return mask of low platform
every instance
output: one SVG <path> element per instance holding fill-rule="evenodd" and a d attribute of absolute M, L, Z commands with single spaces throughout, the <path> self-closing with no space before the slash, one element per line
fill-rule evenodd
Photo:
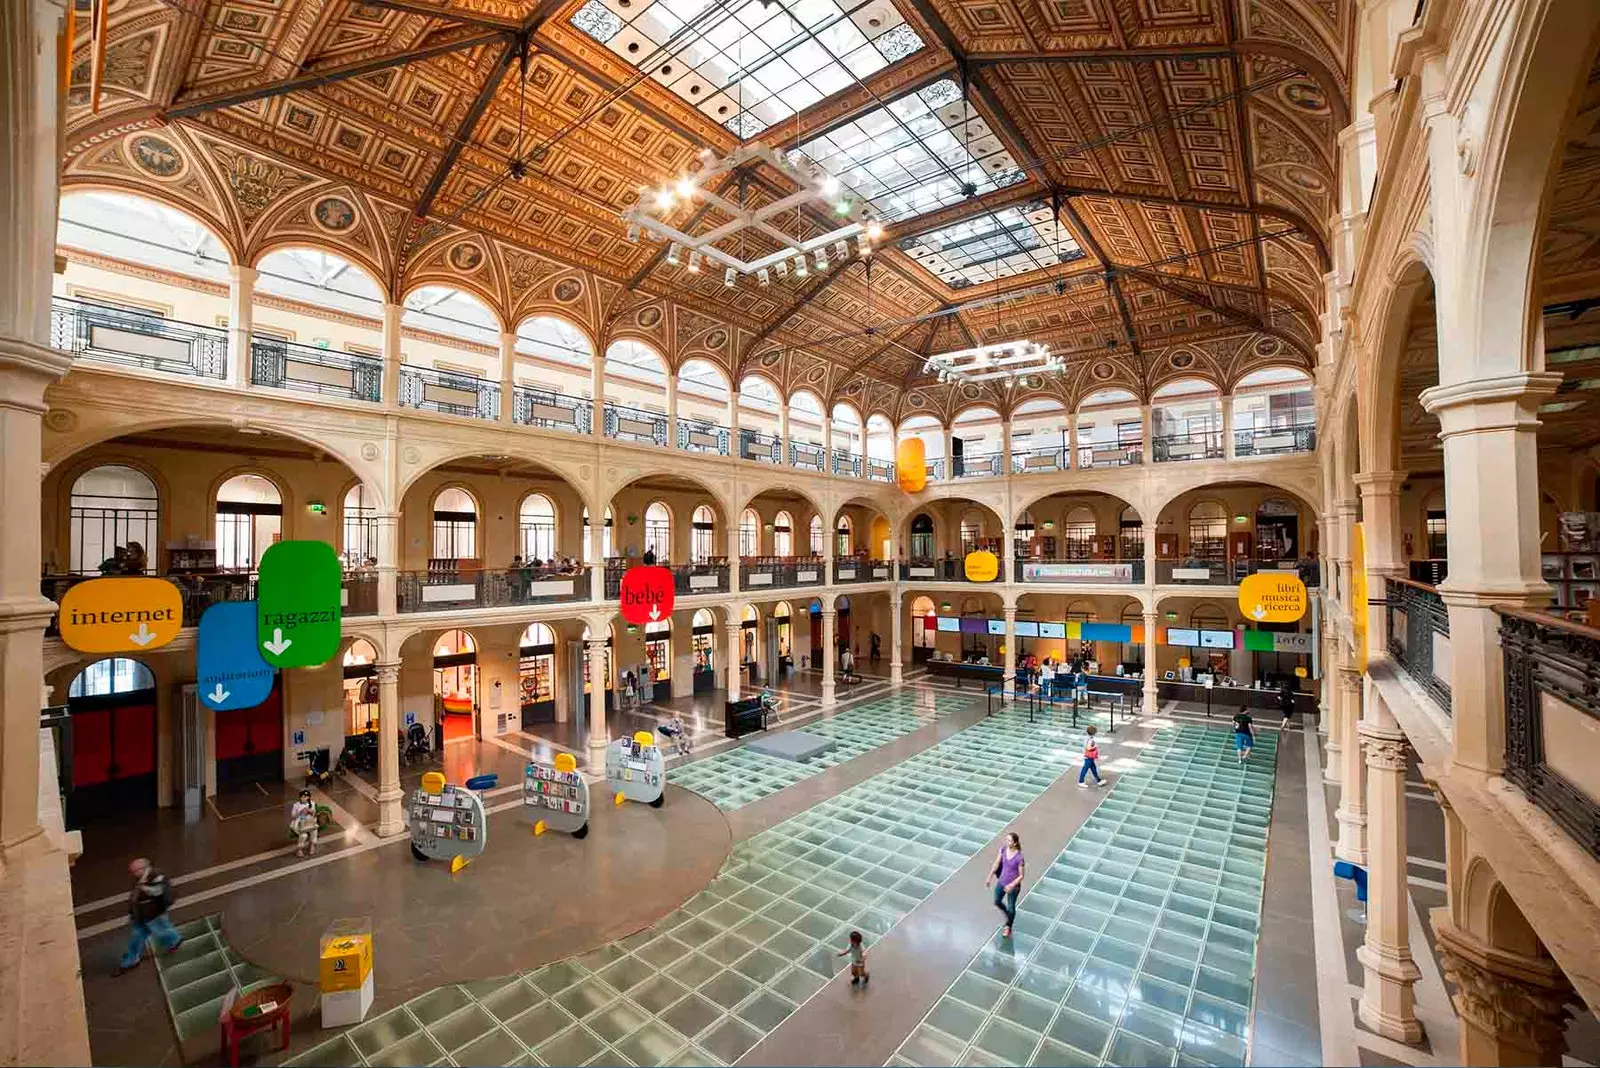
<path fill-rule="evenodd" d="M 765 736 L 746 743 L 746 748 L 769 756 L 792 761 L 803 761 L 833 750 L 837 744 L 833 739 L 801 731 L 785 731 Z"/>

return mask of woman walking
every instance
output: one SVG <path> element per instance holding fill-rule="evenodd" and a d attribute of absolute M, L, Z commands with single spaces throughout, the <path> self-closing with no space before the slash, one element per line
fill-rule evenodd
<path fill-rule="evenodd" d="M 994 886 L 994 905 L 1006 916 L 1006 922 L 1002 932 L 1003 937 L 1011 938 L 1016 912 L 1016 905 L 1025 874 L 1025 862 L 1019 837 L 1016 832 L 1008 832 L 997 857 L 995 866 L 986 880 L 986 886 Z"/>

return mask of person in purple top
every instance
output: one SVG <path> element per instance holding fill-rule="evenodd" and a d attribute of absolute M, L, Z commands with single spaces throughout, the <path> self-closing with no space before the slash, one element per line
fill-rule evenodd
<path fill-rule="evenodd" d="M 1004 842 L 985 885 L 994 887 L 994 904 L 1006 916 L 1006 924 L 1002 933 L 1003 937 L 1011 938 L 1016 912 L 1016 903 L 1025 875 L 1025 862 L 1018 834 L 1014 832 L 1007 832 Z"/>

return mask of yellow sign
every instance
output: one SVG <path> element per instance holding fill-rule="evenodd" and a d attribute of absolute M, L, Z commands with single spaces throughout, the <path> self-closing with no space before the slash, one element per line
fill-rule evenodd
<path fill-rule="evenodd" d="M 926 487 L 926 455 L 924 442 L 918 437 L 910 437 L 899 442 L 896 457 L 896 473 L 898 485 L 905 493 L 919 493 Z"/>
<path fill-rule="evenodd" d="M 983 550 L 977 550 L 966 555 L 964 565 L 965 575 L 968 580 L 976 582 L 990 582 L 997 578 L 999 571 L 999 562 L 994 553 Z"/>
<path fill-rule="evenodd" d="M 1302 666 L 1299 666 L 1294 669 L 1294 673 L 1297 678 L 1308 678 L 1308 672 L 1306 668 Z"/>
<path fill-rule="evenodd" d="M 372 949 L 370 937 L 365 935 L 350 935 L 336 938 L 329 942 L 322 952 L 319 964 L 319 985 L 323 993 L 360 989 L 372 969 Z"/>
<path fill-rule="evenodd" d="M 564 773 L 570 773 L 576 770 L 576 761 L 574 756 L 569 753 L 559 753 L 554 757 L 553 764 L 556 771 Z"/>
<path fill-rule="evenodd" d="M 422 791 L 427 794 L 437 795 L 442 793 L 447 783 L 446 778 L 442 772 L 431 771 L 424 774 L 420 783 Z"/>
<path fill-rule="evenodd" d="M 1352 625 L 1355 649 L 1355 667 L 1363 673 L 1367 668 L 1368 645 L 1369 588 L 1365 559 L 1363 524 L 1356 522 L 1351 527 L 1351 599 Z"/>
<path fill-rule="evenodd" d="M 1260 573 L 1246 576 L 1238 587 L 1238 603 L 1241 611 L 1247 620 L 1258 622 L 1284 623 L 1297 621 L 1304 616 L 1308 606 L 1308 594 L 1305 584 L 1297 575 L 1285 573 Z"/>
<path fill-rule="evenodd" d="M 59 629 L 62 640 L 70 647 L 85 653 L 107 653 L 149 651 L 171 642 L 182 628 L 183 604 L 180 592 L 174 584 L 163 579 L 147 577 L 105 577 L 81 582 L 70 588 L 60 602 Z"/>

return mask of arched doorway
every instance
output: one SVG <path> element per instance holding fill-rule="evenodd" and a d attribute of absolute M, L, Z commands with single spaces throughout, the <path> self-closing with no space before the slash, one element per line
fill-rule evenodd
<path fill-rule="evenodd" d="M 1255 559 L 1266 562 L 1292 561 L 1305 552 L 1300 539 L 1299 510 L 1292 501 L 1278 497 L 1270 497 L 1263 500 L 1256 509 L 1255 524 Z"/>
<path fill-rule="evenodd" d="M 476 641 L 465 630 L 451 630 L 440 635 L 433 647 L 435 714 L 445 743 L 476 737 L 475 721 L 478 705 L 478 673 L 476 661 Z"/>
<path fill-rule="evenodd" d="M 759 515 L 754 509 L 746 508 L 741 514 L 739 528 L 739 553 L 741 557 L 759 557 L 761 546 L 760 537 L 761 523 Z"/>
<path fill-rule="evenodd" d="M 822 663 L 823 639 L 822 608 L 820 600 L 813 598 L 808 607 L 810 643 L 811 650 L 810 655 L 811 666 L 820 669 Z"/>
<path fill-rule="evenodd" d="M 376 565 L 378 550 L 377 510 L 370 490 L 363 483 L 357 483 L 347 492 L 343 503 L 342 526 L 342 556 L 346 570 L 354 570 L 366 564 Z"/>
<path fill-rule="evenodd" d="M 740 642 L 739 656 L 741 663 L 747 666 L 749 681 L 753 684 L 758 681 L 757 677 L 760 673 L 757 667 L 760 620 L 760 612 L 752 605 L 746 604 L 741 611 Z"/>
<path fill-rule="evenodd" d="M 713 557 L 717 556 L 715 514 L 709 506 L 701 505 L 694 509 L 691 518 L 691 553 L 690 562 L 696 564 L 705 564 L 713 562 Z"/>
<path fill-rule="evenodd" d="M 934 524 L 932 518 L 924 513 L 920 513 L 911 520 L 909 554 L 911 560 L 932 561 L 935 555 L 934 534 Z"/>
<path fill-rule="evenodd" d="M 117 550 L 137 545 L 147 561 L 146 570 L 155 570 L 157 561 L 150 556 L 159 551 L 159 494 L 153 481 L 140 470 L 121 465 L 102 465 L 85 472 L 73 483 L 70 499 L 70 528 L 69 569 L 76 574 L 127 574 L 126 567 L 118 567 Z"/>
<path fill-rule="evenodd" d="M 378 718 L 378 688 L 376 678 L 376 648 L 365 639 L 356 638 L 347 648 L 342 659 L 345 720 L 344 735 L 350 735 L 376 729 Z"/>
<path fill-rule="evenodd" d="M 695 611 L 691 625 L 691 648 L 693 659 L 693 693 L 707 693 L 716 688 L 715 679 L 716 672 L 715 649 L 715 616 L 708 608 Z"/>
<path fill-rule="evenodd" d="M 1188 522 L 1188 557 L 1193 561 L 1220 562 L 1224 561 L 1226 533 L 1226 511 L 1221 503 L 1213 501 L 1202 501 L 1196 503 L 1190 510 Z"/>
<path fill-rule="evenodd" d="M 537 561 L 544 563 L 554 561 L 557 555 L 557 515 L 555 507 L 550 498 L 540 493 L 531 493 L 522 501 L 519 511 L 519 554 L 525 562 Z"/>
<path fill-rule="evenodd" d="M 911 611 L 912 655 L 913 664 L 924 662 L 932 657 L 935 646 L 937 622 L 936 605 L 930 597 L 919 596 L 912 602 Z"/>
<path fill-rule="evenodd" d="M 155 677 L 142 662 L 125 658 L 106 658 L 86 666 L 71 682 L 67 704 L 72 726 L 72 790 L 67 797 L 66 820 L 73 827 L 127 810 L 154 808 L 157 803 L 157 711 Z"/>
<path fill-rule="evenodd" d="M 534 622 L 527 627 L 520 638 L 519 687 L 520 723 L 523 728 L 531 728 L 534 724 L 554 722 L 556 715 L 555 683 L 556 639 L 553 631 L 546 623 Z M 504 733 L 509 727 L 509 722 L 503 723 L 497 720 L 496 727 L 497 733 Z"/>
<path fill-rule="evenodd" d="M 853 555 L 853 524 L 851 518 L 847 515 L 841 515 L 838 520 L 837 529 L 836 556 L 840 558 L 846 558 Z"/>
<path fill-rule="evenodd" d="M 787 601 L 777 603 L 773 610 L 774 628 L 778 669 L 777 674 L 781 675 L 793 668 L 793 648 L 792 609 Z"/>
<path fill-rule="evenodd" d="M 1098 532 L 1096 516 L 1089 507 L 1077 506 L 1068 510 L 1063 519 L 1063 536 L 1065 541 L 1066 559 L 1070 561 L 1086 561 L 1094 558 L 1098 547 Z"/>
<path fill-rule="evenodd" d="M 256 474 L 240 474 L 229 479 L 218 489 L 215 512 L 216 567 L 226 571 L 248 572 L 254 569 L 265 550 L 282 537 L 282 501 L 277 486 L 267 478 Z"/>
<path fill-rule="evenodd" d="M 813 515 L 808 526 L 809 553 L 813 556 L 821 556 L 825 550 L 824 537 L 824 524 L 820 515 Z"/>
<path fill-rule="evenodd" d="M 1131 505 L 1124 508 L 1120 514 L 1119 527 L 1118 559 L 1125 561 L 1142 561 L 1144 557 L 1144 530 L 1141 516 Z"/>
<path fill-rule="evenodd" d="M 645 624 L 645 650 L 647 663 L 654 683 L 670 683 L 672 666 L 671 645 L 671 634 L 672 626 L 670 618 Z"/>
<path fill-rule="evenodd" d="M 836 603 L 836 639 L 839 647 L 853 647 L 851 621 L 851 604 L 849 596 L 840 596 Z"/>
<path fill-rule="evenodd" d="M 773 544 L 774 555 L 781 558 L 790 558 L 794 557 L 793 532 L 793 520 L 790 512 L 781 509 L 774 517 Z"/>
<path fill-rule="evenodd" d="M 670 563 L 672 544 L 672 519 L 671 512 L 664 503 L 657 501 L 651 503 L 645 511 L 644 524 L 645 562 L 650 562 L 651 556 L 655 564 L 666 565 Z"/>

